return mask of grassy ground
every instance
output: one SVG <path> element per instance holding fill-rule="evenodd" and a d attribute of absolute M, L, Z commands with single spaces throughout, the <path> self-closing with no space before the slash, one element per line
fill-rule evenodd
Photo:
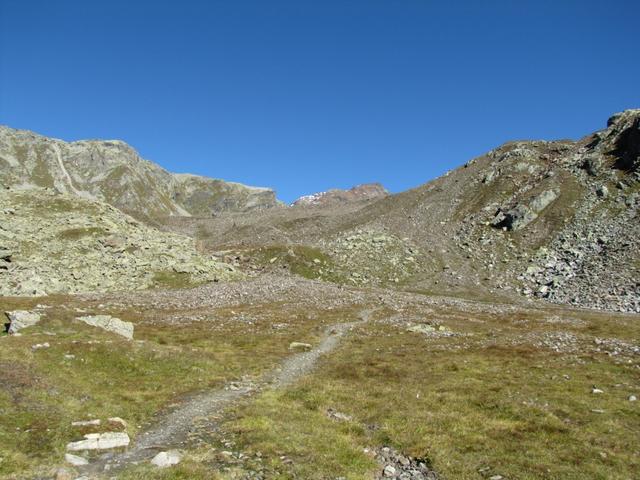
<path fill-rule="evenodd" d="M 285 454 L 293 460 L 287 478 L 365 478 L 372 473 L 372 463 L 364 450 L 389 444 L 408 454 L 427 459 L 447 479 L 474 479 L 498 475 L 511 479 L 631 479 L 640 477 L 640 408 L 627 397 L 640 391 L 638 357 L 610 356 L 592 351 L 593 335 L 615 335 L 631 340 L 640 338 L 636 321 L 590 314 L 577 315 L 577 326 L 550 324 L 544 320 L 558 316 L 545 313 L 528 316 L 476 316 L 472 319 L 440 313 L 442 322 L 455 331 L 474 334 L 468 337 L 434 338 L 408 333 L 402 327 L 381 324 L 366 327 L 326 361 L 318 372 L 287 391 L 271 393 L 239 409 L 226 427 L 235 433 L 246 450 L 258 449 L 276 459 Z M 577 346 L 557 352 L 538 345 L 537 340 L 558 331 L 573 333 L 579 337 Z M 330 408 L 352 416 L 354 420 L 338 424 L 324 413 Z M 594 385 L 605 391 L 601 394 L 591 394 Z"/>
<path fill-rule="evenodd" d="M 123 417 L 128 423 L 127 431 L 133 437 L 154 415 L 187 393 L 216 387 L 245 375 L 255 376 L 274 367 L 280 359 L 290 354 L 287 347 L 292 340 L 314 342 L 320 333 L 315 314 L 280 305 L 257 305 L 250 308 L 142 312 L 120 306 L 114 307 L 62 297 L 39 300 L 49 305 L 40 324 L 25 330 L 22 336 L 0 336 L 0 442 L 3 446 L 0 462 L 0 478 L 27 478 L 48 472 L 51 465 L 62 465 L 66 443 L 80 438 L 86 432 L 70 426 L 72 421 L 94 418 Z M 73 320 L 76 316 L 92 313 L 108 313 L 135 324 L 135 341 L 130 341 Z M 35 308 L 36 300 L 4 299 L 0 303 L 0 311 Z M 48 342 L 51 347 L 33 350 L 32 346 Z"/>
<path fill-rule="evenodd" d="M 348 335 L 339 348 L 323 360 L 316 371 L 288 389 L 265 392 L 230 409 L 219 430 L 208 432 L 175 469 L 159 470 L 143 465 L 122 472 L 121 479 L 239 479 L 249 471 L 268 472 L 266 478 L 371 479 L 380 470 L 370 452 L 387 444 L 411 456 L 426 459 L 446 479 L 479 479 L 501 474 L 508 479 L 632 479 L 640 477 L 640 406 L 627 398 L 632 394 L 640 397 L 640 357 L 624 345 L 637 345 L 640 331 L 637 318 L 561 309 L 520 309 L 477 304 L 473 307 L 433 306 L 377 309 L 375 320 Z M 126 419 L 133 438 L 152 417 L 189 392 L 212 388 L 245 375 L 257 376 L 288 355 L 289 341 L 316 342 L 325 325 L 355 318 L 358 308 L 311 311 L 280 303 L 204 310 L 160 310 L 149 312 L 63 297 L 48 298 L 45 319 L 20 337 L 0 337 L 0 441 L 4 447 L 0 463 L 0 478 L 32 478 L 62 464 L 65 444 L 85 432 L 71 427 L 70 421 L 117 416 Z M 73 321 L 77 308 L 89 313 L 109 313 L 136 324 L 135 341 L 130 342 Z M 426 335 L 407 331 L 409 326 L 423 322 L 443 326 L 458 336 Z M 38 301 L 4 299 L 0 309 L 33 308 Z M 619 354 L 606 355 L 595 339 L 618 339 Z M 326 414 L 330 409 L 350 416 L 352 420 L 338 421 Z M 51 347 L 33 351 L 32 345 L 47 341 Z M 592 394 L 594 385 L 605 393 Z M 232 458 L 222 451 L 233 450 Z"/>

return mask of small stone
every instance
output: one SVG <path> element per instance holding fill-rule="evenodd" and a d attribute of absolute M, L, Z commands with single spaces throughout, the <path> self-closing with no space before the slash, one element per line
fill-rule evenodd
<path fill-rule="evenodd" d="M 121 418 L 119 417 L 111 417 L 107 419 L 107 421 L 111 426 L 125 428 L 127 427 L 127 422 Z"/>
<path fill-rule="evenodd" d="M 65 453 L 65 461 L 74 466 L 81 466 L 89 464 L 88 460 L 83 457 L 67 453 L 66 455 Z"/>
<path fill-rule="evenodd" d="M 490 477 L 489 480 L 503 480 L 504 477 L 501 475 L 494 475 Z"/>
<path fill-rule="evenodd" d="M 436 330 L 433 326 L 425 324 L 417 324 L 419 325 L 414 325 L 406 329 L 410 332 L 415 333 L 424 333 L 422 334 L 435 332 Z"/>
<path fill-rule="evenodd" d="M 289 350 L 310 350 L 312 347 L 312 345 L 308 343 L 296 342 L 291 342 L 289 346 Z"/>
<path fill-rule="evenodd" d="M 385 477 L 392 477 L 396 475 L 396 468 L 391 465 L 386 465 L 383 472 Z"/>
<path fill-rule="evenodd" d="M 160 468 L 165 468 L 170 467 L 179 463 L 182 459 L 181 453 L 176 450 L 171 450 L 158 453 L 150 462 Z"/>
<path fill-rule="evenodd" d="M 100 419 L 92 419 L 94 420 L 79 421 L 75 421 L 71 423 L 72 426 L 77 427 L 94 426 L 98 426 L 102 423 Z"/>
<path fill-rule="evenodd" d="M 633 402 L 637 401 L 637 397 L 635 395 L 631 395 L 628 397 L 628 401 Z"/>
<path fill-rule="evenodd" d="M 598 388 L 595 388 L 595 386 L 592 390 L 592 394 L 600 394 L 604 393 L 604 391 Z"/>
<path fill-rule="evenodd" d="M 596 193 L 599 197 L 603 198 L 607 198 L 607 197 L 609 193 L 608 189 L 605 185 L 601 185 L 596 189 Z"/>
<path fill-rule="evenodd" d="M 50 347 L 50 344 L 48 342 L 44 342 L 46 343 L 32 345 L 32 350 L 36 350 L 48 348 Z"/>
<path fill-rule="evenodd" d="M 56 480 L 74 480 L 76 477 L 76 473 L 68 468 L 62 467 L 56 470 L 54 478 Z"/>

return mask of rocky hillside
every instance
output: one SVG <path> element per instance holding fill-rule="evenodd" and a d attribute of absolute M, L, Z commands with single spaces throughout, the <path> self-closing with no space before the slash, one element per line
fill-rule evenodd
<path fill-rule="evenodd" d="M 390 193 L 379 183 L 371 183 L 359 185 L 347 190 L 337 189 L 333 189 L 323 192 L 303 196 L 294 201 L 292 205 L 304 207 L 314 206 L 323 207 L 342 204 L 347 202 L 370 201 L 386 197 Z"/>
<path fill-rule="evenodd" d="M 610 117 L 606 128 L 577 141 L 520 141 L 507 143 L 418 188 L 361 204 L 332 204 L 314 208 L 297 208 L 240 215 L 231 213 L 212 220 L 176 219 L 170 226 L 199 236 L 211 250 L 236 251 L 237 265 L 247 264 L 252 269 L 290 268 L 308 276 L 361 285 L 382 284 L 428 293 L 492 299 L 521 296 L 596 308 L 638 312 L 640 308 L 640 200 L 640 110 L 630 110 Z M 310 261 L 304 255 L 280 257 L 293 261 L 264 263 L 264 246 L 278 248 L 302 244 L 315 249 L 314 259 L 322 257 L 321 263 Z M 393 239 L 393 250 L 402 256 L 389 255 L 383 244 L 367 240 L 376 237 Z"/>
<path fill-rule="evenodd" d="M 58 192 L 52 189 L 33 189 L 18 191 L 2 189 L 0 193 L 0 296 L 26 296 L 47 294 L 134 290 L 152 287 L 180 287 L 237 277 L 232 267 L 198 254 L 192 238 L 156 230 L 138 221 L 105 203 Z"/>
<path fill-rule="evenodd" d="M 209 216 L 225 211 L 245 211 L 254 209 L 275 207 L 278 203 L 273 190 L 248 186 L 194 175 L 178 175 L 170 173 L 156 164 L 141 158 L 133 148 L 121 141 L 100 141 L 96 140 L 68 142 L 49 138 L 27 131 L 0 126 L 0 185 L 15 187 L 33 187 L 53 188 L 61 192 L 106 202 L 140 219 L 152 219 L 165 216 Z"/>

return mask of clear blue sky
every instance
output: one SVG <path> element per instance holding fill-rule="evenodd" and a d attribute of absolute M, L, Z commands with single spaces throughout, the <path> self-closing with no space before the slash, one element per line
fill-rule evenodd
<path fill-rule="evenodd" d="M 137 1 L 103 0 L 54 1 L 0 0 L 0 123 L 67 140 L 90 138 L 119 138 L 133 145 L 142 155 L 172 171 L 189 172 L 275 188 L 280 198 L 289 201 L 305 193 L 378 180 L 395 192 L 420 184 L 508 140 L 528 138 L 576 138 L 603 126 L 611 112 L 640 106 L 640 57 L 638 51 L 640 8 L 639 1 L 535 1 L 319 0 Z"/>

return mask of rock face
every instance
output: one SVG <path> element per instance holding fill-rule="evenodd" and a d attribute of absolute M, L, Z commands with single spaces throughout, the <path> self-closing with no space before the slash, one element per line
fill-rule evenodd
<path fill-rule="evenodd" d="M 124 337 L 130 340 L 133 339 L 134 327 L 132 323 L 123 321 L 117 318 L 106 315 L 97 315 L 93 316 L 89 316 L 77 317 L 77 319 L 89 325 L 97 327 Z"/>
<path fill-rule="evenodd" d="M 250 187 L 240 184 L 191 175 L 178 175 L 170 173 L 156 164 L 141 158 L 136 151 L 124 142 L 92 140 L 69 142 L 48 138 L 31 132 L 0 126 L 0 185 L 22 188 L 38 187 L 52 188 L 60 192 L 104 201 L 138 218 L 147 219 L 176 215 L 210 215 L 227 211 L 244 211 L 252 209 L 269 208 L 278 205 L 274 192 L 270 189 Z"/>
<path fill-rule="evenodd" d="M 35 325 L 39 322 L 41 317 L 38 313 L 26 311 L 12 311 L 8 312 L 5 312 L 8 319 L 10 323 L 9 326 L 8 331 L 9 335 L 18 333 L 22 329 Z"/>
<path fill-rule="evenodd" d="M 6 269 L 0 268 L 0 295 L 42 295 L 54 293 L 74 293 L 142 289 L 154 286 L 179 287 L 209 281 L 229 279 L 235 276 L 230 267 L 198 253 L 193 239 L 177 234 L 162 232 L 137 221 L 108 204 L 50 190 L 29 189 L 24 191 L 0 190 L 0 205 L 11 208 L 12 214 L 0 213 L 0 245 L 13 253 Z"/>
<path fill-rule="evenodd" d="M 348 190 L 334 189 L 301 197 L 292 203 L 293 206 L 322 206 L 337 205 L 349 202 L 366 201 L 370 201 L 386 197 L 390 194 L 380 183 L 369 183 L 356 186 Z"/>

